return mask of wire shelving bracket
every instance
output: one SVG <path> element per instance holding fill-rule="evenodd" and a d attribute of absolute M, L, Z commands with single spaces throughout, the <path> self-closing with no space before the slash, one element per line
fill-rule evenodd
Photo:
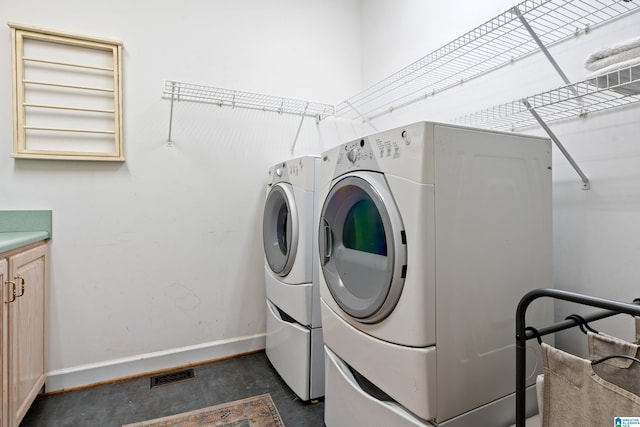
<path fill-rule="evenodd" d="M 563 80 L 565 84 L 569 85 L 570 83 L 568 78 L 562 70 L 558 63 L 555 60 L 535 31 L 531 26 L 525 17 L 520 11 L 517 5 L 511 9 L 511 10 L 518 18 L 531 37 L 533 39 L 540 50 L 551 64 L 555 70 Z"/>
<path fill-rule="evenodd" d="M 512 12 L 518 17 L 522 24 L 555 70 L 567 86 L 573 92 L 578 102 L 582 107 L 582 101 L 576 90 L 570 83 L 568 78 L 529 23 L 519 10 L 518 6 L 512 7 Z M 582 189 L 587 190 L 591 189 L 589 180 L 563 145 L 555 134 L 536 111 L 525 98 L 522 101 L 524 105 L 529 111 L 534 118 L 555 144 L 581 178 L 582 182 Z"/>
<path fill-rule="evenodd" d="M 552 130 L 548 126 L 536 111 L 530 105 L 526 98 L 521 101 L 529 111 L 534 118 L 545 131 L 550 138 L 554 143 L 581 178 L 582 182 L 582 190 L 590 190 L 590 184 L 589 180 L 575 161 L 565 148 Z"/>

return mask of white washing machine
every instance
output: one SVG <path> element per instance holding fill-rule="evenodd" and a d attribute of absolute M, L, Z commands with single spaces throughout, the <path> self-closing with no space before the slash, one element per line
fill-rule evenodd
<path fill-rule="evenodd" d="M 319 228 L 320 288 L 326 364 L 325 421 L 327 427 L 386 425 L 511 425 L 515 418 L 515 403 L 508 404 L 515 391 L 515 311 L 519 299 L 531 289 L 552 286 L 551 146 L 549 139 L 421 122 L 349 142 L 323 152 L 320 168 L 319 201 Z M 531 325 L 553 322 L 552 303 L 530 309 Z M 531 385 L 535 380 L 536 356 L 530 355 Z"/>
<path fill-rule="evenodd" d="M 324 396 L 324 372 L 323 349 L 318 281 L 319 270 L 317 256 L 313 256 L 317 243 L 317 220 L 316 191 L 319 156 L 306 156 L 279 163 L 269 169 L 268 187 L 263 216 L 263 239 L 265 258 L 265 277 L 267 313 L 266 353 L 271 363 L 291 389 L 304 401 Z"/>

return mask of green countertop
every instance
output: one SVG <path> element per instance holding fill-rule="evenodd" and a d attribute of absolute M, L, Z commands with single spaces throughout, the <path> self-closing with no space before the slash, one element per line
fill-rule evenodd
<path fill-rule="evenodd" d="M 16 210 L 14 211 L 0 211 L 0 253 L 6 252 L 33 243 L 50 238 L 52 234 L 52 216 L 50 210 Z"/>
<path fill-rule="evenodd" d="M 25 246 L 32 243 L 47 239 L 51 236 L 47 231 L 35 231 L 33 232 L 4 232 L 0 233 L 0 253 L 2 253 Z"/>

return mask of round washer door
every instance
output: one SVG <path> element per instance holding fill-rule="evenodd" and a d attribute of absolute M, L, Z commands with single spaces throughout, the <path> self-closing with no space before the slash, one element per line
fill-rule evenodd
<path fill-rule="evenodd" d="M 336 182 L 329 192 L 322 208 L 319 233 L 319 248 L 323 273 L 329 290 L 337 304 L 349 315 L 364 323 L 376 323 L 387 317 L 396 305 L 401 294 L 406 274 L 406 238 L 401 217 L 385 179 L 381 173 L 358 172 L 348 175 Z"/>
<path fill-rule="evenodd" d="M 290 184 L 280 182 L 273 185 L 266 199 L 263 217 L 263 243 L 266 260 L 271 270 L 280 277 L 284 277 L 290 272 L 295 260 L 298 242 L 299 222 L 292 188 Z"/>

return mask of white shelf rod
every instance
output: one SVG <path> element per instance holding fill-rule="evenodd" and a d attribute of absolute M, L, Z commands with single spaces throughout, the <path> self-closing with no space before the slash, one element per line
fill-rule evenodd
<path fill-rule="evenodd" d="M 346 104 L 359 116 L 362 121 L 367 123 L 375 132 L 378 132 L 378 130 L 369 119 L 363 116 L 349 101 L 345 101 Z"/>
<path fill-rule="evenodd" d="M 548 135 L 565 157 L 580 177 L 582 181 L 582 190 L 590 190 L 590 181 L 582 171 L 575 161 L 561 143 L 557 137 L 547 125 L 544 121 L 530 104 L 526 98 L 522 100 L 522 102 L 538 123 L 545 131 Z"/>
<path fill-rule="evenodd" d="M 545 56 L 559 75 L 566 85 L 571 85 L 570 81 L 548 50 L 544 44 L 530 25 L 526 19 L 522 14 L 518 6 L 514 6 L 511 10 L 519 19 L 524 27 L 538 46 L 541 51 Z M 569 86 L 576 96 L 578 95 L 574 88 L 571 86 Z"/>
<path fill-rule="evenodd" d="M 306 114 L 309 104 L 309 102 L 307 102 L 303 113 L 297 129 L 293 144 L 292 143 L 291 152 L 292 156 L 294 154 L 294 150 L 301 130 L 302 125 L 306 116 Z"/>
<path fill-rule="evenodd" d="M 173 113 L 174 109 L 175 89 L 176 84 L 175 82 L 171 82 L 171 89 L 170 108 L 169 127 L 168 134 L 168 138 L 167 142 L 169 146 L 170 145 L 172 144 L 171 135 L 172 137 L 172 131 Z"/>

